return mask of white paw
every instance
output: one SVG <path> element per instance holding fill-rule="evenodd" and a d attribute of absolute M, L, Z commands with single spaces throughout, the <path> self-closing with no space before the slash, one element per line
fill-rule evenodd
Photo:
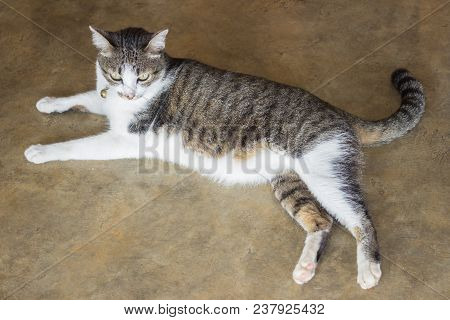
<path fill-rule="evenodd" d="M 367 262 L 361 263 L 358 267 L 358 274 L 357 281 L 360 286 L 364 289 L 368 289 L 373 287 L 377 285 L 382 274 L 380 264 L 381 263 L 365 261 Z"/>
<path fill-rule="evenodd" d="M 302 262 L 300 261 L 296 266 L 293 272 L 293 278 L 296 283 L 301 285 L 306 283 L 312 279 L 314 277 L 317 264 L 314 262 Z"/>
<path fill-rule="evenodd" d="M 66 110 L 66 109 L 62 104 L 58 104 L 58 98 L 50 97 L 45 97 L 41 99 L 36 103 L 36 107 L 40 112 L 44 113 L 61 112 L 67 111 Z"/>
<path fill-rule="evenodd" d="M 25 156 L 28 161 L 37 164 L 44 163 L 52 160 L 51 155 L 49 151 L 47 146 L 38 144 L 39 145 L 33 145 L 26 149 L 24 153 Z"/>

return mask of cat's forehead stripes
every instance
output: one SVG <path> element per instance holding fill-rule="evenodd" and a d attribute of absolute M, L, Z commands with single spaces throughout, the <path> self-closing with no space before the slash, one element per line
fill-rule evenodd
<path fill-rule="evenodd" d="M 115 32 L 105 32 L 105 36 L 108 40 L 114 47 L 119 48 L 127 49 L 131 51 L 135 50 L 144 49 L 152 38 L 154 34 L 147 31 L 141 28 L 128 28 Z"/>
<path fill-rule="evenodd" d="M 166 57 L 161 52 L 150 50 L 149 44 L 156 35 L 141 28 L 128 28 L 115 32 L 96 30 L 108 41 L 111 46 L 108 51 L 107 55 L 99 54 L 99 63 L 104 73 L 115 72 L 121 74 L 123 78 L 132 78 L 130 71 L 133 71 L 135 75 L 139 76 L 141 74 L 147 73 L 154 74 L 159 71 L 164 69 L 166 64 Z M 163 37 L 159 37 L 155 44 L 164 47 L 165 36 L 166 32 Z M 151 81 L 139 84 L 143 86 L 149 85 Z M 126 76 L 124 74 L 125 70 L 129 71 Z M 118 84 L 112 81 L 111 85 Z"/>

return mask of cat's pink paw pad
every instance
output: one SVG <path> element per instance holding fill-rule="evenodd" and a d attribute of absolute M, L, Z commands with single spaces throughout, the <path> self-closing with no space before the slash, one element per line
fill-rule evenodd
<path fill-rule="evenodd" d="M 306 265 L 303 266 L 308 270 L 312 270 L 315 269 L 315 264 L 313 262 L 309 262 L 311 263 L 307 263 Z"/>
<path fill-rule="evenodd" d="M 314 277 L 315 273 L 316 264 L 313 262 L 308 262 L 304 263 L 301 263 L 297 264 L 297 265 L 293 272 L 293 278 L 296 283 L 301 285 L 306 283 L 312 279 Z"/>

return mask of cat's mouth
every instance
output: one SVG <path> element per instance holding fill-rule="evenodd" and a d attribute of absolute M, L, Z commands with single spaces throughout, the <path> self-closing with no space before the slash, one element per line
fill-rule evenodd
<path fill-rule="evenodd" d="M 120 97 L 126 100 L 131 101 L 136 100 L 140 98 L 140 96 L 135 94 L 130 93 L 126 93 L 118 92 L 119 97 Z"/>

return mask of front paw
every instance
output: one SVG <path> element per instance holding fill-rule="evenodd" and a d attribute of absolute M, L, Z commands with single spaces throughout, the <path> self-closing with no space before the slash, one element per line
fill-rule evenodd
<path fill-rule="evenodd" d="M 51 159 L 51 154 L 48 147 L 44 145 L 36 144 L 38 145 L 33 145 L 27 148 L 24 153 L 25 156 L 28 161 L 37 164 L 39 164 L 44 163 L 55 159 Z"/>
<path fill-rule="evenodd" d="M 57 101 L 61 98 L 50 97 L 45 97 L 41 99 L 36 103 L 36 108 L 41 112 L 43 113 L 62 112 L 66 111 L 66 107 Z"/>

